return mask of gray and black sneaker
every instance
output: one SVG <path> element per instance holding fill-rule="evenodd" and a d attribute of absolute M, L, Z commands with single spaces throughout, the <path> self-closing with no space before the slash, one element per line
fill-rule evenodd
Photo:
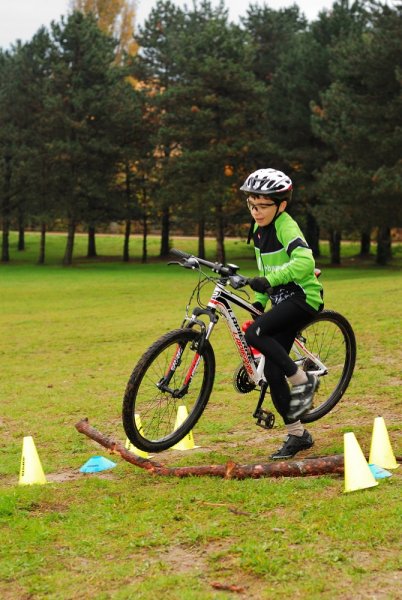
<path fill-rule="evenodd" d="M 318 377 L 311 373 L 307 373 L 308 382 L 298 385 L 292 387 L 291 392 L 291 399 L 287 416 L 288 419 L 292 421 L 298 420 L 301 416 L 311 408 L 314 394 L 318 388 L 320 381 Z"/>
<path fill-rule="evenodd" d="M 287 436 L 282 447 L 280 448 L 270 456 L 271 459 L 276 460 L 286 459 L 291 458 L 298 452 L 311 448 L 314 444 L 313 438 L 309 432 L 305 430 L 302 436 L 298 436 L 291 434 Z"/>

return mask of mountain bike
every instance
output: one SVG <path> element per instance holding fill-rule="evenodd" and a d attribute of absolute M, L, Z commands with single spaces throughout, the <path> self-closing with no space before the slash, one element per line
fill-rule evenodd
<path fill-rule="evenodd" d="M 211 262 L 173 248 L 172 253 L 179 260 L 169 263 L 197 271 L 199 275 L 198 282 L 192 292 L 181 327 L 167 333 L 154 342 L 142 356 L 133 370 L 125 391 L 122 414 L 124 428 L 128 438 L 136 448 L 149 452 L 159 452 L 174 446 L 190 432 L 205 410 L 213 388 L 215 375 L 215 356 L 211 341 L 213 331 L 220 317 L 225 321 L 241 359 L 240 365 L 234 372 L 233 381 L 236 391 L 243 394 L 257 391 L 259 396 L 253 415 L 257 425 L 270 430 L 274 425 L 275 415 L 262 407 L 268 387 L 264 372 L 265 358 L 247 344 L 243 330 L 234 312 L 235 307 L 246 310 L 255 318 L 262 314 L 251 303 L 245 289 L 248 279 L 238 273 L 239 267 L 234 264 L 223 264 Z M 314 405 L 301 418 L 301 422 L 308 423 L 321 418 L 334 408 L 344 394 L 352 377 L 356 356 L 356 344 L 353 329 L 345 317 L 333 310 L 323 310 L 304 328 L 297 334 L 291 352 L 292 359 L 307 372 L 312 372 L 320 378 L 320 384 L 314 398 Z M 206 305 L 201 300 L 201 288 L 211 282 L 215 287 Z M 184 417 L 177 420 L 178 408 L 185 406 Z M 197 305 L 190 312 L 195 297 Z M 203 271 L 206 266 L 213 274 Z"/>

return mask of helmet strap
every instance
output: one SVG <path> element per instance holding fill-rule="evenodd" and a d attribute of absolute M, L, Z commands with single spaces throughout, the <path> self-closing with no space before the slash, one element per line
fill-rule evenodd
<path fill-rule="evenodd" d="M 281 200 L 277 200 L 277 205 L 275 214 L 273 220 L 275 220 L 278 216 L 279 209 L 282 202 L 285 201 L 287 202 L 287 200 L 283 199 Z M 286 209 L 287 208 L 283 209 L 286 210 Z M 284 212 L 283 210 L 282 212 Z"/>
<path fill-rule="evenodd" d="M 253 236 L 254 229 L 255 223 L 254 219 L 252 219 L 251 222 L 248 234 L 247 243 L 249 245 L 251 240 Z"/>

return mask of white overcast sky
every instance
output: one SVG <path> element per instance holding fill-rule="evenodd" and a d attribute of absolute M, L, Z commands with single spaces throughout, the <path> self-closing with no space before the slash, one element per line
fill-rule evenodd
<path fill-rule="evenodd" d="M 28 42 L 43 24 L 47 29 L 51 21 L 59 21 L 61 16 L 68 14 L 70 7 L 70 0 L 0 0 L 0 48 L 6 49 L 18 39 Z M 297 2 L 293 0 L 226 0 L 225 4 L 229 9 L 230 20 L 237 21 L 239 16 L 245 16 L 249 4 L 260 5 L 266 5 L 275 10 L 293 5 L 297 3 L 309 21 L 314 20 L 320 11 L 330 8 L 333 4 L 333 0 L 301 0 Z M 158 0 L 137 0 L 137 23 L 141 24 L 156 4 Z M 193 0 L 173 0 L 175 4 L 182 7 L 186 4 L 191 7 Z M 212 0 L 212 5 L 217 4 L 217 0 Z M 393 4 L 392 0 L 388 4 Z"/>

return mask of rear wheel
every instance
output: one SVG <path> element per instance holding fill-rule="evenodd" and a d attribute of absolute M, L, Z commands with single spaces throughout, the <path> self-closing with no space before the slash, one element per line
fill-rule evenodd
<path fill-rule="evenodd" d="M 298 365 L 306 371 L 318 374 L 320 379 L 320 385 L 314 396 L 313 407 L 301 417 L 301 421 L 306 423 L 314 421 L 325 415 L 339 402 L 346 390 L 352 377 L 356 359 L 356 343 L 353 330 L 349 322 L 341 315 L 334 311 L 325 310 L 318 314 L 314 321 L 304 328 L 300 333 L 300 340 L 313 357 L 308 356 L 294 344 L 291 355 Z M 315 356 L 325 368 L 324 370 L 315 360 Z"/>
<path fill-rule="evenodd" d="M 133 445 L 143 451 L 158 452 L 166 449 L 177 443 L 189 433 L 201 416 L 209 399 L 213 386 L 215 371 L 215 359 L 212 347 L 208 341 L 203 341 L 203 333 L 190 329 L 178 329 L 168 333 L 155 342 L 144 354 L 134 369 L 127 385 L 123 402 L 123 423 L 126 434 Z"/>

